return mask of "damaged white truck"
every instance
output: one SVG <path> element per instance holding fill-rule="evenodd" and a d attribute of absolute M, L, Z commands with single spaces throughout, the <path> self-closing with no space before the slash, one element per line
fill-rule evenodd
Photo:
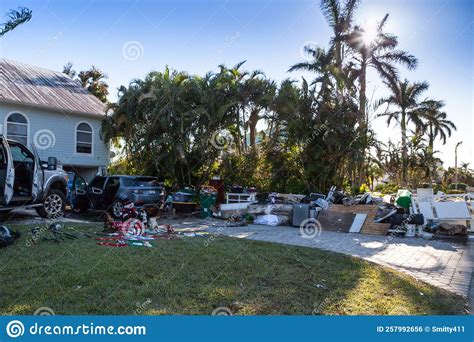
<path fill-rule="evenodd" d="M 34 208 L 41 217 L 46 218 L 55 217 L 62 214 L 65 208 L 67 195 L 67 175 L 65 171 L 57 168 L 57 159 L 53 157 L 49 157 L 47 162 L 41 161 L 37 152 L 33 145 L 30 150 L 22 144 L 16 141 L 8 139 L 3 135 L 3 128 L 0 124 L 0 214 L 5 213 L 18 208 Z"/>

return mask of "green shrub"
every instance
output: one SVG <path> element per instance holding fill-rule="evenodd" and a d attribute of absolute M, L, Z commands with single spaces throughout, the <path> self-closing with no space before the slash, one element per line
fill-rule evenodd
<path fill-rule="evenodd" d="M 364 183 L 364 184 L 361 185 L 359 189 L 359 193 L 362 194 L 370 191 L 370 189 L 368 185 Z"/>
<path fill-rule="evenodd" d="M 463 194 L 466 192 L 462 190 L 457 189 L 459 190 L 452 189 L 448 189 L 446 193 L 449 194 Z"/>
<path fill-rule="evenodd" d="M 386 183 L 388 184 L 379 184 L 375 187 L 375 191 L 384 194 L 389 194 L 396 193 L 401 187 L 396 184 L 390 183 Z"/>
<path fill-rule="evenodd" d="M 466 191 L 467 185 L 468 184 L 462 183 L 457 183 L 458 186 L 457 187 L 458 190 L 462 190 L 464 192 Z M 450 183 L 448 187 L 448 191 L 451 190 L 456 190 L 456 183 Z"/>

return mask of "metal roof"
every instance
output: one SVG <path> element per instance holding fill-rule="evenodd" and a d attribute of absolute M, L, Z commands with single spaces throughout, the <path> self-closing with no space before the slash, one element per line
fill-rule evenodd
<path fill-rule="evenodd" d="M 0 102 L 27 105 L 35 107 L 43 108 L 65 113 L 74 113 L 94 115 L 105 115 L 106 105 L 81 86 L 78 82 L 72 79 L 67 75 L 60 72 L 53 71 L 0 58 Z"/>

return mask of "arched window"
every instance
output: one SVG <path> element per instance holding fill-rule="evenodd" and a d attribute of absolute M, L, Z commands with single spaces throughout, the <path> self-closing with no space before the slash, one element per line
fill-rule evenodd
<path fill-rule="evenodd" d="M 86 123 L 80 123 L 76 128 L 76 153 L 88 154 L 92 154 L 92 142 L 93 141 L 92 134 L 92 129 L 90 125 Z"/>
<path fill-rule="evenodd" d="M 13 113 L 8 116 L 7 121 L 7 138 L 21 143 L 26 146 L 28 142 L 28 121 L 26 117 L 22 114 L 18 113 Z"/>

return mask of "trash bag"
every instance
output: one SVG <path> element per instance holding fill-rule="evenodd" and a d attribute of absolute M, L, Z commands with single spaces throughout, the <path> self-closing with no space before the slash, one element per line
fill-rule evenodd
<path fill-rule="evenodd" d="M 264 225 L 275 226 L 287 224 L 289 219 L 287 216 L 281 215 L 276 215 L 271 214 L 267 215 L 261 215 L 257 217 L 254 221 L 254 224 Z"/>
<path fill-rule="evenodd" d="M 0 248 L 3 247 L 13 244 L 14 240 L 20 237 L 19 233 L 15 231 L 10 231 L 7 227 L 2 225 L 1 227 L 0 225 Z"/>
<path fill-rule="evenodd" d="M 333 203 L 336 204 L 343 204 L 343 199 L 349 197 L 340 192 L 335 192 L 333 195 Z"/>
<path fill-rule="evenodd" d="M 424 223 L 424 218 L 423 214 L 410 214 L 412 215 L 406 214 L 395 214 L 389 217 L 389 222 L 393 225 L 399 226 L 400 225 L 404 223 L 406 224 L 419 225 L 423 225 Z"/>

